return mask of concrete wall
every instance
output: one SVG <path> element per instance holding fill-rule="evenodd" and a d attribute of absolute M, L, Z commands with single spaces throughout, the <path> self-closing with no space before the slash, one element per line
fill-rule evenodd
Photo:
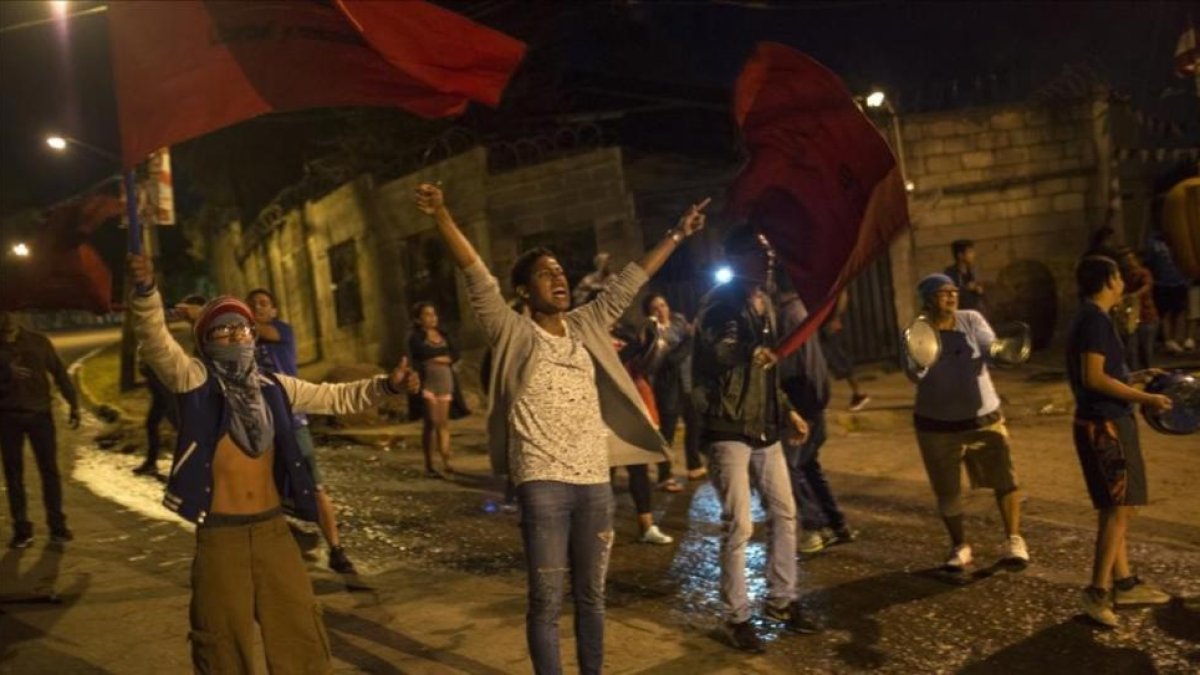
<path fill-rule="evenodd" d="M 1105 140 L 1095 121 L 1091 101 L 1051 108 L 1023 105 L 973 109 L 903 118 L 901 131 L 909 179 L 916 184 L 913 198 L 914 230 L 892 249 L 899 321 L 905 325 L 915 312 L 912 289 L 919 277 L 946 268 L 952 261 L 949 246 L 954 239 L 972 239 L 977 243 L 979 275 L 988 292 L 989 315 L 995 319 L 1022 319 L 1034 325 L 1035 335 L 1044 343 L 1054 328 L 1063 324 L 1075 306 L 1073 267 L 1086 245 L 1089 230 L 1103 218 L 1107 191 L 1097 161 L 1097 143 Z"/>
<path fill-rule="evenodd" d="M 334 365 L 353 363 L 393 364 L 405 352 L 412 304 L 421 299 L 410 286 L 411 246 L 435 236 L 433 222 L 414 208 L 412 195 L 419 182 L 441 182 L 456 220 L 509 292 L 506 273 L 527 238 L 552 238 L 562 230 L 589 231 L 592 250 L 610 251 L 617 266 L 637 257 L 643 249 L 643 238 L 635 216 L 633 196 L 625 186 L 620 149 L 598 149 L 494 175 L 488 172 L 487 150 L 478 148 L 378 186 L 371 176 L 363 176 L 300 208 L 281 215 L 270 232 L 251 244 L 235 222 L 213 238 L 208 249 L 218 287 L 240 294 L 259 286 L 271 289 L 278 297 L 282 317 L 295 326 L 302 375 L 319 378 Z M 364 320 L 338 327 L 328 249 L 350 240 L 356 245 Z M 439 307 L 440 315 L 465 347 L 482 346 L 482 337 L 449 258 L 437 261 L 435 284 L 453 284 L 457 307 Z"/>

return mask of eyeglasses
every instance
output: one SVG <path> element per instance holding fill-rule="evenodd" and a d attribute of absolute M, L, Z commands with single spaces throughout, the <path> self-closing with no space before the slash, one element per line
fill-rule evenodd
<path fill-rule="evenodd" d="M 943 289 L 935 292 L 934 295 L 939 296 L 955 296 L 959 295 L 959 289 Z"/>
<path fill-rule="evenodd" d="M 247 323 L 233 323 L 214 327 L 207 332 L 206 337 L 209 340 L 231 339 L 242 340 L 255 338 L 257 332 L 255 326 Z"/>

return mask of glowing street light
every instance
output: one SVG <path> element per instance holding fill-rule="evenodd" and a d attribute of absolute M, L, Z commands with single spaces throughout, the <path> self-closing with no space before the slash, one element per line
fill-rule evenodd
<path fill-rule="evenodd" d="M 64 151 L 67 146 L 67 140 L 60 136 L 50 136 L 45 139 L 46 144 L 51 148 L 57 151 Z"/>
<path fill-rule="evenodd" d="M 30 254 L 30 250 L 26 244 L 22 242 L 19 242 L 12 247 L 12 251 L 16 256 L 21 257 L 28 257 Z"/>
<path fill-rule="evenodd" d="M 865 99 L 868 107 L 875 108 L 882 107 L 886 101 L 886 96 L 884 92 L 877 90 L 870 93 Z"/>
<path fill-rule="evenodd" d="M 67 14 L 69 6 L 69 2 L 66 0 L 51 0 L 50 5 L 54 15 L 59 18 L 64 18 Z"/>
<path fill-rule="evenodd" d="M 732 268 L 728 266 L 722 266 L 715 271 L 715 280 L 717 284 L 725 284 L 731 281 L 734 276 Z"/>

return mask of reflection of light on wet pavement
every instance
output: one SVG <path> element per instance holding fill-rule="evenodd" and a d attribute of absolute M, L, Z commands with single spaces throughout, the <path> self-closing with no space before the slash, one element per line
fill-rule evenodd
<path fill-rule="evenodd" d="M 688 623 L 720 625 L 725 621 L 725 611 L 720 596 L 720 560 L 721 506 L 716 492 L 711 484 L 704 484 L 693 494 L 688 513 L 688 531 L 681 537 L 668 574 L 679 586 L 674 605 Z M 746 549 L 746 585 L 749 600 L 756 616 L 767 591 L 765 572 L 767 561 L 767 546 L 760 533 L 756 531 L 755 539 L 748 543 Z M 766 516 L 758 498 L 753 500 L 752 518 L 755 523 L 762 523 Z M 779 636 L 777 631 L 762 635 L 765 640 L 772 640 Z M 759 628 L 775 628 L 776 624 L 765 622 Z"/>

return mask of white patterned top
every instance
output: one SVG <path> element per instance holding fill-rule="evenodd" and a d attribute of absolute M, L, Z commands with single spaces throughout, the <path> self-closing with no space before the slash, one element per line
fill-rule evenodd
<path fill-rule="evenodd" d="M 607 443 L 608 429 L 602 420 L 593 359 L 581 341 L 569 333 L 562 337 L 552 335 L 538 326 L 535 330 L 535 342 L 532 357 L 536 364 L 531 377 L 510 415 L 513 445 L 509 454 L 510 474 L 514 486 L 531 480 L 546 480 L 583 485 L 605 483 L 610 480 Z"/>

